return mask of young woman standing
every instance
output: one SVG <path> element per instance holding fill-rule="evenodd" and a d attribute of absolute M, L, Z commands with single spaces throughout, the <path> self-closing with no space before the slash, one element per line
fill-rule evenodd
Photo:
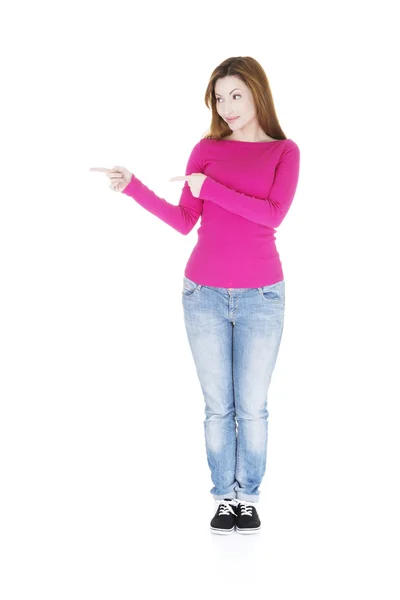
<path fill-rule="evenodd" d="M 260 492 L 259 488 L 266 469 L 268 426 L 267 396 L 282 337 L 285 307 L 285 282 L 281 263 L 275 243 L 275 230 L 283 221 L 293 201 L 299 177 L 300 152 L 296 143 L 285 136 L 278 122 L 267 77 L 261 65 L 252 57 L 233 57 L 222 62 L 212 73 L 204 99 L 212 113 L 210 129 L 194 147 L 187 162 L 186 175 L 170 179 L 185 181 L 179 204 L 174 206 L 158 196 L 125 168 L 102 169 L 111 180 L 111 187 L 130 196 L 146 209 L 184 235 L 191 231 L 201 216 L 197 243 L 188 260 L 183 279 L 182 302 L 186 331 L 205 402 L 204 430 L 207 459 L 214 485 L 210 491 L 217 504 L 210 526 L 213 533 L 257 533 L 262 524 L 256 508 Z"/>

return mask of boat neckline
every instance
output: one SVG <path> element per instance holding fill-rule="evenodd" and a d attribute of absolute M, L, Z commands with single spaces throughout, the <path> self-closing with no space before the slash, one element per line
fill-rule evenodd
<path fill-rule="evenodd" d="M 254 141 L 238 140 L 227 140 L 222 138 L 219 140 L 215 140 L 214 138 L 214 141 L 218 141 L 235 143 L 248 144 L 268 144 L 286 141 L 290 138 L 281 139 L 283 140 L 263 141 L 258 141 L 252 142 Z"/>

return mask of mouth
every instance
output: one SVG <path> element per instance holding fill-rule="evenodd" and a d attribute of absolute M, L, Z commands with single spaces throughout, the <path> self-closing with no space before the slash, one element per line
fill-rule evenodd
<path fill-rule="evenodd" d="M 229 122 L 229 123 L 234 121 L 238 119 L 240 117 L 237 117 L 233 118 L 228 118 L 225 120 Z"/>

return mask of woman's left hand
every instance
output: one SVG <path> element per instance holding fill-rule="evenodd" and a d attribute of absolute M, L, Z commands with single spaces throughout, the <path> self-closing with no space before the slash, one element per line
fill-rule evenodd
<path fill-rule="evenodd" d="M 200 197 L 201 188 L 207 176 L 202 173 L 191 173 L 193 174 L 182 176 L 177 176 L 169 179 L 169 181 L 187 181 L 191 191 L 192 195 L 197 198 Z"/>

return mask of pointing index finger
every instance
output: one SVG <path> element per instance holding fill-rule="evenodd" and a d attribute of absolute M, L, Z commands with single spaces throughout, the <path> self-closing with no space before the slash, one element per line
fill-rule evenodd
<path fill-rule="evenodd" d="M 93 171 L 106 172 L 106 173 L 110 172 L 110 169 L 104 168 L 90 168 L 89 170 Z"/>
<path fill-rule="evenodd" d="M 189 180 L 190 176 L 177 176 L 169 179 L 169 181 L 177 181 L 181 180 L 181 181 L 185 180 Z"/>

